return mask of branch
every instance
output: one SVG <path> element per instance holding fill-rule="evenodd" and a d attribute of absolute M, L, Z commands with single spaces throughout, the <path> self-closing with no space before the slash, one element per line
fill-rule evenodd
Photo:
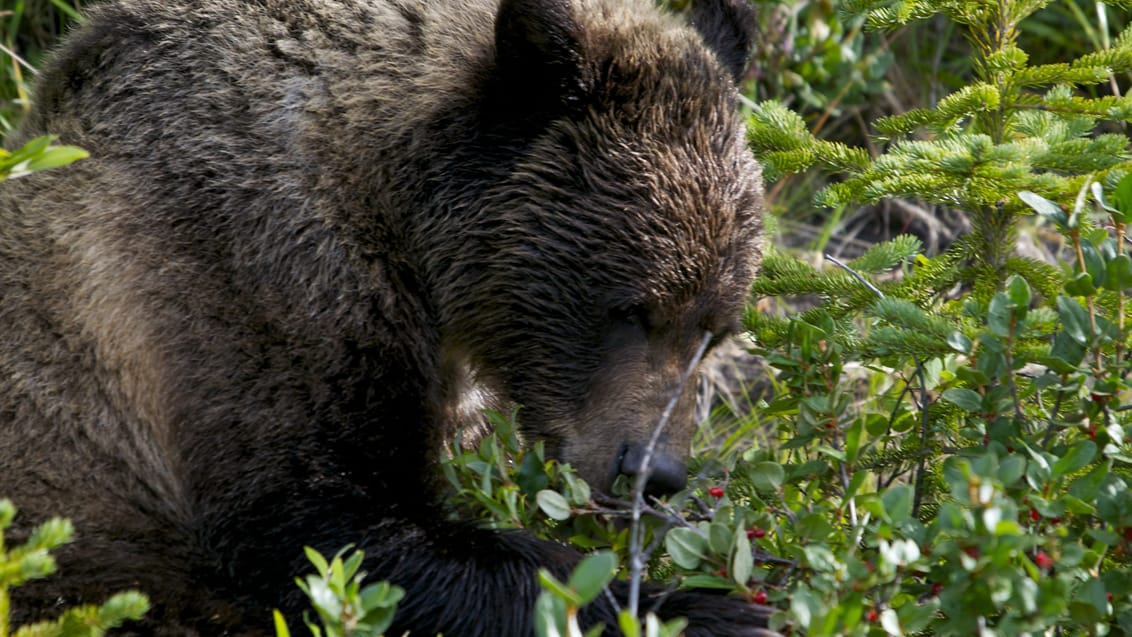
<path fill-rule="evenodd" d="M 645 449 L 633 488 L 633 500 L 630 535 L 630 574 L 628 607 L 633 616 L 638 616 L 641 580 L 644 563 L 642 548 L 644 529 L 640 522 L 642 511 L 645 507 L 644 494 L 646 484 L 652 469 L 651 462 L 663 431 L 689 379 L 695 371 L 705 353 L 713 335 L 707 330 L 702 337 L 701 342 L 659 420 Z"/>

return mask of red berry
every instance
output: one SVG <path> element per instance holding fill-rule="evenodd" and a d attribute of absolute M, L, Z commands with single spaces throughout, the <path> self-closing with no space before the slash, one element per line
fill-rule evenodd
<path fill-rule="evenodd" d="M 976 559 L 980 556 L 979 548 L 974 546 L 964 547 L 963 551 L 970 557 Z"/>
<path fill-rule="evenodd" d="M 1107 601 L 1112 602 L 1114 598 L 1113 594 L 1111 592 L 1107 592 L 1106 595 Z"/>
<path fill-rule="evenodd" d="M 755 527 L 747 530 L 746 532 L 748 539 L 757 539 L 765 537 L 766 533 L 765 529 Z"/>
<path fill-rule="evenodd" d="M 723 497 L 724 493 L 725 493 L 723 488 L 718 486 L 714 486 L 709 489 L 709 494 L 714 497 L 718 498 Z"/>
<path fill-rule="evenodd" d="M 1030 511 L 1030 517 L 1032 521 L 1038 521 L 1041 517 L 1039 513 L 1036 509 L 1031 508 Z"/>
<path fill-rule="evenodd" d="M 752 601 L 757 604 L 765 604 L 767 600 L 767 594 L 763 591 L 756 591 L 752 596 Z"/>
<path fill-rule="evenodd" d="M 1048 554 L 1041 550 L 1039 550 L 1035 557 L 1035 561 L 1038 566 L 1043 569 L 1047 569 L 1053 566 L 1053 559 Z"/>
<path fill-rule="evenodd" d="M 1056 516 L 1051 519 L 1052 523 L 1056 525 L 1061 523 L 1061 518 Z"/>
<path fill-rule="evenodd" d="M 874 609 L 869 609 L 867 616 L 867 621 L 871 623 L 875 622 L 878 618 L 878 612 Z"/>
<path fill-rule="evenodd" d="M 942 592 L 943 588 L 942 583 L 937 582 L 932 584 L 931 592 L 932 596 L 938 596 Z"/>

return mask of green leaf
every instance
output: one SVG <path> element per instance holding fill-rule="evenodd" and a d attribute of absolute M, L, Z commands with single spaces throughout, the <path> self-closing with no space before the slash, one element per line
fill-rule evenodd
<path fill-rule="evenodd" d="M 404 598 L 405 590 L 383 581 L 369 586 L 362 590 L 359 596 L 359 605 L 363 616 L 358 624 L 365 626 L 365 630 L 360 632 L 366 635 L 379 635 L 384 633 L 392 623 L 395 615 L 397 604 Z"/>
<path fill-rule="evenodd" d="M 751 469 L 749 473 L 749 477 L 757 489 L 764 491 L 772 491 L 777 489 L 783 484 L 785 477 L 785 472 L 783 468 L 779 463 L 766 461 L 755 464 Z"/>
<path fill-rule="evenodd" d="M 899 618 L 896 612 L 890 608 L 886 608 L 880 612 L 880 622 L 886 634 L 894 636 L 901 636 L 905 634 L 900 624 Z"/>
<path fill-rule="evenodd" d="M 684 577 L 682 581 L 682 586 L 689 589 L 704 588 L 723 590 L 734 590 L 734 585 L 732 581 L 716 575 L 701 574 Z"/>
<path fill-rule="evenodd" d="M 1022 191 L 1018 193 L 1020 199 L 1034 210 L 1040 215 L 1049 219 L 1060 227 L 1064 227 L 1068 221 L 1068 217 L 1065 212 L 1058 204 L 1035 193 L 1028 191 Z"/>
<path fill-rule="evenodd" d="M 1093 515 L 1096 511 L 1096 507 L 1091 504 L 1072 495 L 1066 495 L 1062 497 L 1067 512 L 1077 515 Z"/>
<path fill-rule="evenodd" d="M 1014 307 L 1014 315 L 1020 318 L 1024 317 L 1032 301 L 1032 293 L 1028 284 L 1024 278 L 1017 275 L 1012 275 L 1007 282 L 1006 289 L 1011 303 Z"/>
<path fill-rule="evenodd" d="M 343 575 L 345 579 L 352 579 L 358 572 L 364 560 L 364 551 L 356 550 L 343 562 Z"/>
<path fill-rule="evenodd" d="M 735 532 L 734 539 L 733 555 L 731 563 L 730 575 L 734 581 L 740 584 L 745 584 L 751 577 L 753 566 L 753 557 L 750 542 L 744 529 L 738 527 Z"/>
<path fill-rule="evenodd" d="M 946 390 L 941 396 L 941 399 L 954 404 L 964 410 L 970 412 L 980 411 L 982 407 L 982 396 L 973 390 L 962 388 L 954 388 Z"/>
<path fill-rule="evenodd" d="M 1125 254 L 1120 254 L 1106 264 L 1106 274 L 1105 285 L 1106 289 L 1116 291 L 1125 290 L 1132 287 L 1132 258 Z"/>
<path fill-rule="evenodd" d="M 991 333 L 997 336 L 1004 338 L 1010 336 L 1012 330 L 1011 327 L 1012 316 L 1010 299 L 1006 294 L 999 292 L 994 295 L 989 304 L 987 318 L 987 326 Z"/>
<path fill-rule="evenodd" d="M 575 569 L 568 581 L 568 585 L 577 592 L 583 604 L 589 603 L 605 588 L 615 575 L 617 570 L 617 557 L 610 551 L 599 551 L 583 559 Z"/>
<path fill-rule="evenodd" d="M 549 571 L 544 568 L 540 568 L 538 572 L 538 579 L 543 589 L 564 602 L 569 606 L 576 608 L 582 606 L 582 601 L 578 593 L 571 588 L 554 577 Z"/>
<path fill-rule="evenodd" d="M 1000 481 L 1007 487 L 1011 486 L 1025 475 L 1026 461 L 1022 455 L 1018 454 L 1011 454 L 1001 461 L 997 474 Z"/>
<path fill-rule="evenodd" d="M 54 140 L 58 137 L 54 135 L 45 135 L 32 139 L 11 153 L 11 154 L 3 160 L 6 165 L 15 165 L 27 161 L 46 150 Z"/>
<path fill-rule="evenodd" d="M 1088 314 L 1084 307 L 1074 299 L 1064 296 L 1059 296 L 1057 300 L 1058 314 L 1062 321 L 1064 328 L 1064 332 L 1076 342 L 1082 345 L 1086 345 L 1090 338 L 1090 331 Z"/>
<path fill-rule="evenodd" d="M 832 526 L 825 515 L 815 513 L 807 514 L 800 518 L 796 524 L 795 529 L 798 537 L 816 541 L 825 541 L 833 530 Z"/>
<path fill-rule="evenodd" d="M 720 522 L 712 521 L 708 527 L 709 545 L 712 553 L 723 555 L 727 554 L 731 548 L 732 538 L 732 533 L 728 526 Z"/>
<path fill-rule="evenodd" d="M 329 565 L 324 556 L 312 547 L 306 546 L 304 548 L 304 552 L 309 562 L 313 564 L 321 577 L 325 578 L 329 570 Z"/>
<path fill-rule="evenodd" d="M 1073 296 L 1091 296 L 1095 294 L 1097 289 L 1093 281 L 1093 277 L 1087 272 L 1079 272 L 1065 282 L 1064 287 L 1065 292 Z"/>
<path fill-rule="evenodd" d="M 1119 211 L 1119 217 L 1115 212 L 1113 215 L 1114 220 L 1121 222 L 1125 221 L 1132 212 L 1132 172 L 1121 178 L 1112 194 L 1112 199 L 1114 207 Z"/>
<path fill-rule="evenodd" d="M 1107 596 L 1103 581 L 1096 578 L 1086 580 L 1080 585 L 1070 605 L 1070 614 L 1073 619 L 1083 625 L 1087 625 L 1101 620 L 1107 612 Z"/>
<path fill-rule="evenodd" d="M 1092 501 L 1097 497 L 1103 484 L 1111 471 L 1111 465 L 1106 462 L 1099 464 L 1088 473 L 1088 474 L 1075 478 L 1069 486 L 1068 492 L 1074 496 L 1086 501 Z"/>
<path fill-rule="evenodd" d="M 845 453 L 847 462 L 851 464 L 856 462 L 860 448 L 860 444 L 865 424 L 865 419 L 861 418 L 856 418 L 845 432 Z M 848 493 L 846 497 L 852 497 Z"/>
<path fill-rule="evenodd" d="M 970 338 L 961 332 L 957 331 L 950 332 L 946 339 L 949 346 L 956 351 L 962 353 L 970 353 L 973 344 Z"/>
<path fill-rule="evenodd" d="M 57 146 L 48 148 L 27 163 L 27 171 L 34 172 L 64 166 L 89 156 L 88 152 L 80 148 L 72 146 Z"/>
<path fill-rule="evenodd" d="M 1107 272 L 1105 261 L 1098 249 L 1092 243 L 1082 240 L 1081 251 L 1085 266 L 1085 269 L 1089 274 L 1094 285 L 1098 287 L 1104 286 Z"/>
<path fill-rule="evenodd" d="M 1052 467 L 1052 474 L 1055 478 L 1067 475 L 1087 466 L 1095 456 L 1097 451 L 1096 444 L 1089 440 L 1083 440 L 1070 447 L 1066 454 L 1056 461 Z"/>
<path fill-rule="evenodd" d="M 910 519 L 913 510 L 914 498 L 913 490 L 909 485 L 900 484 L 889 488 L 882 495 L 882 500 L 886 513 L 893 524 L 900 524 Z"/>
<path fill-rule="evenodd" d="M 1050 357 L 1041 357 L 1040 362 L 1048 366 L 1056 372 L 1061 373 L 1073 373 L 1083 360 L 1086 353 L 1086 346 L 1079 342 L 1066 331 L 1062 330 L 1055 335 L 1053 345 L 1050 351 Z"/>
<path fill-rule="evenodd" d="M 311 575 L 306 578 L 308 595 L 312 604 L 324 620 L 328 617 L 333 618 L 341 617 L 342 611 L 342 603 L 331 589 L 328 582 L 324 579 Z"/>
<path fill-rule="evenodd" d="M 695 530 L 687 527 L 680 527 L 669 530 L 665 537 L 665 544 L 667 551 L 675 563 L 681 567 L 690 570 L 697 568 L 706 556 L 707 540 Z"/>
<path fill-rule="evenodd" d="M 273 618 L 276 637 L 291 637 L 290 633 L 283 616 L 279 610 L 273 610 Z"/>
<path fill-rule="evenodd" d="M 566 623 L 567 606 L 563 599 L 548 590 L 541 593 L 536 601 L 534 621 L 536 637 L 570 637 Z M 542 582 L 542 573 L 540 569 L 540 582 Z"/>
<path fill-rule="evenodd" d="M 634 615 L 627 609 L 622 609 L 618 615 L 618 625 L 624 637 L 641 637 L 641 630 L 640 619 Z"/>
<path fill-rule="evenodd" d="M 835 572 L 841 568 L 841 564 L 837 559 L 829 548 L 823 545 L 815 544 L 803 547 L 803 551 L 807 565 L 818 571 L 827 572 Z"/>
<path fill-rule="evenodd" d="M 566 500 L 560 493 L 548 489 L 544 489 L 537 494 L 536 500 L 539 507 L 549 518 L 561 521 L 569 519 L 571 512 L 570 507 Z"/>

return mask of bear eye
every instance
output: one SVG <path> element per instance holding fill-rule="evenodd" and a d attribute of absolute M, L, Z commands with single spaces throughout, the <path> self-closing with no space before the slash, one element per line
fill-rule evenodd
<path fill-rule="evenodd" d="M 632 305 L 616 308 L 611 311 L 611 317 L 613 321 L 624 326 L 641 329 L 646 332 L 650 330 L 651 324 L 650 312 L 646 306 L 642 304 L 634 304 Z"/>

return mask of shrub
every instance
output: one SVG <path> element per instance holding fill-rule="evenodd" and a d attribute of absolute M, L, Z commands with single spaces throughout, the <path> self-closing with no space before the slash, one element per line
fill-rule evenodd
<path fill-rule="evenodd" d="M 148 602 L 145 596 L 135 592 L 117 593 L 100 606 L 88 605 L 68 609 L 55 621 L 42 622 L 13 629 L 10 623 L 11 598 L 10 590 L 30 580 L 47 577 L 56 571 L 55 561 L 48 552 L 72 541 L 73 529 L 69 521 L 55 517 L 34 528 L 24 544 L 8 548 L 4 542 L 4 531 L 9 528 L 18 511 L 9 500 L 0 500 L 0 637 L 98 637 L 128 621 L 140 619 L 148 609 Z"/>
<path fill-rule="evenodd" d="M 780 608 L 771 623 L 783 632 L 808 635 L 927 634 L 1132 634 L 1132 446 L 1128 441 L 1129 343 L 1126 296 L 1132 277 L 1124 236 L 1132 202 L 1126 137 L 1111 133 L 1132 117 L 1132 98 L 1092 91 L 1132 68 L 1132 32 L 1124 31 L 1109 48 L 1068 62 L 1032 65 L 1016 42 L 1021 22 L 1045 3 L 1033 2 L 857 2 L 854 7 L 873 28 L 894 28 L 920 19 L 950 19 L 969 35 L 975 80 L 929 107 L 875 121 L 882 154 L 818 139 L 783 105 L 765 101 L 753 110 L 751 138 L 774 178 L 817 165 L 839 179 L 815 198 L 828 207 L 907 196 L 962 210 L 973 229 L 942 254 L 929 259 L 911 236 L 880 244 L 850 263 L 822 269 L 771 250 L 754 296 L 803 299 L 810 305 L 787 315 L 750 311 L 746 320 L 756 350 L 777 370 L 775 396 L 748 420 L 769 426 L 772 442 L 763 448 L 713 448 L 697 470 L 707 476 L 687 494 L 651 505 L 650 533 L 665 532 L 666 555 L 645 551 L 652 575 L 694 586 L 721 587 Z M 533 494 L 548 519 L 575 515 L 554 525 L 539 517 L 511 517 L 525 526 L 570 541 L 580 523 L 629 565 L 636 557 L 619 529 L 584 520 L 608 508 L 571 501 L 573 489 L 559 486 L 561 497 Z M 1013 246 L 1021 223 L 1051 227 L 1063 240 L 1068 259 L 1059 266 L 1019 255 Z M 530 497 L 515 477 L 515 493 Z M 508 509 L 531 511 L 530 501 Z"/>

